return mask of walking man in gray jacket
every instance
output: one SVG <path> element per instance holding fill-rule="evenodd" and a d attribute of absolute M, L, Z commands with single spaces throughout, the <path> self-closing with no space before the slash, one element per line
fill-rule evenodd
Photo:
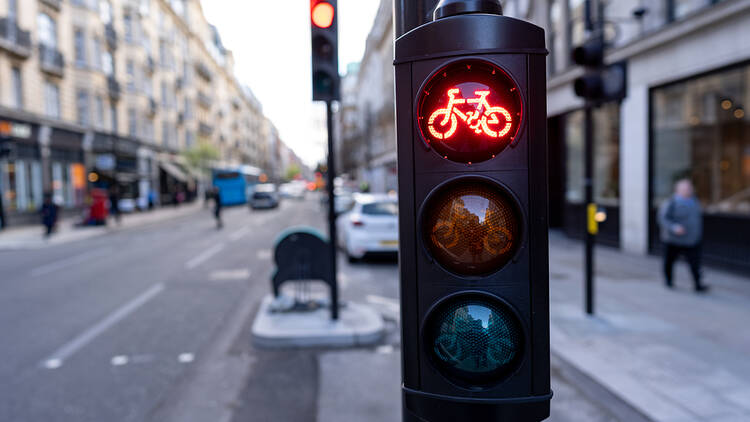
<path fill-rule="evenodd" d="M 709 289 L 701 282 L 701 271 L 700 267 L 702 234 L 702 213 L 700 205 L 694 194 L 692 183 L 687 179 L 683 179 L 676 182 L 674 195 L 661 206 L 658 216 L 660 228 L 661 238 L 665 248 L 664 255 L 664 274 L 667 287 L 673 288 L 673 269 L 674 263 L 680 256 L 684 256 L 689 263 L 694 281 L 695 292 L 704 292 Z"/>

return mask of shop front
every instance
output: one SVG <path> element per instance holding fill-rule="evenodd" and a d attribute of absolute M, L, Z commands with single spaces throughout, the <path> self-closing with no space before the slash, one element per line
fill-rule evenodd
<path fill-rule="evenodd" d="M 57 128 L 43 128 L 43 131 L 50 131 L 48 147 L 42 149 L 42 155 L 47 157 L 44 164 L 44 184 L 53 196 L 53 200 L 64 209 L 71 210 L 79 209 L 85 205 L 87 191 L 83 149 L 82 145 L 83 133 Z"/>
<path fill-rule="evenodd" d="M 584 163 L 584 110 L 577 110 L 549 118 L 549 175 L 550 227 L 561 228 L 569 237 L 582 238 L 585 230 Z M 599 225 L 599 232 L 597 242 L 613 246 L 619 246 L 620 225 L 620 152 L 619 148 L 620 136 L 620 106 L 616 103 L 608 103 L 594 110 L 594 201 L 606 217 Z"/>
<path fill-rule="evenodd" d="M 119 209 L 124 212 L 131 212 L 137 210 L 142 205 L 141 194 L 141 171 L 146 167 L 139 164 L 139 144 L 129 139 L 107 134 L 95 133 L 92 151 L 94 158 L 94 166 L 89 174 L 88 179 L 92 187 L 111 191 L 115 186 L 119 200 Z"/>
<path fill-rule="evenodd" d="M 658 252 L 660 248 L 656 215 L 659 206 L 671 196 L 674 182 L 685 177 L 692 181 L 704 211 L 704 257 L 708 262 L 750 272 L 750 156 L 750 63 L 742 63 L 653 88 L 650 92 L 650 143 L 651 153 L 649 201 L 650 245 L 651 252 Z"/>
<path fill-rule="evenodd" d="M 19 223 L 27 222 L 31 219 L 35 218 L 42 203 L 44 190 L 41 154 L 38 145 L 39 125 L 10 119 L 0 119 L 0 184 L 0 228 Z"/>

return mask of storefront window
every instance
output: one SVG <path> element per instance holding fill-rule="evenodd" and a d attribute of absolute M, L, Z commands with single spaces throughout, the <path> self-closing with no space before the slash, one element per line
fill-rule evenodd
<path fill-rule="evenodd" d="M 594 122 L 594 202 L 602 205 L 613 206 L 619 205 L 619 163 L 620 159 L 619 150 L 619 105 L 615 103 L 610 103 L 596 109 L 593 114 Z M 584 110 L 578 110 L 567 115 L 565 124 L 566 154 L 566 199 L 567 203 L 580 204 L 585 200 L 584 184 Z"/>
<path fill-rule="evenodd" d="M 13 212 L 33 212 L 37 210 L 41 204 L 42 200 L 42 192 L 41 167 L 39 161 L 15 160 L 0 162 L 0 184 L 4 197 L 5 205 L 7 210 Z"/>
<path fill-rule="evenodd" d="M 708 213 L 750 214 L 750 117 L 746 114 L 750 101 L 750 65 L 744 66 L 656 89 L 652 91 L 653 123 L 653 153 L 652 206 L 656 207 L 671 195 L 674 182 L 681 178 L 690 178 L 694 183 L 697 196 Z"/>

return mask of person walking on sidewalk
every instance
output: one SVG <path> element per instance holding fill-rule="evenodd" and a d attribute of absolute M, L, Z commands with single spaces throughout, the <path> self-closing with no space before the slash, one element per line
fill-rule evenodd
<path fill-rule="evenodd" d="M 109 212 L 114 218 L 117 224 L 119 225 L 121 221 L 121 215 L 119 207 L 120 194 L 119 187 L 116 183 L 110 187 L 109 192 L 109 199 L 110 205 Z"/>
<path fill-rule="evenodd" d="M 57 222 L 58 216 L 58 205 L 54 202 L 53 197 L 51 193 L 48 192 L 44 194 L 43 206 L 42 204 L 41 210 L 42 222 L 45 227 L 45 237 L 50 237 L 54 230 Z"/>
<path fill-rule="evenodd" d="M 695 292 L 705 292 L 709 288 L 701 282 L 701 270 L 702 214 L 701 206 L 695 197 L 692 183 L 687 179 L 681 179 L 675 183 L 675 194 L 660 207 L 658 215 L 661 239 L 664 244 L 664 257 L 663 268 L 666 285 L 669 289 L 673 287 L 673 269 L 674 263 L 680 256 L 684 256 L 688 262 L 693 276 Z"/>

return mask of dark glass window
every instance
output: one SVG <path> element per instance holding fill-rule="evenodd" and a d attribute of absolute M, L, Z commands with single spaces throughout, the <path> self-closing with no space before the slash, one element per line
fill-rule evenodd
<path fill-rule="evenodd" d="M 674 181 L 687 177 L 694 183 L 697 196 L 708 213 L 750 214 L 750 117 L 747 112 L 750 101 L 750 64 L 652 90 L 653 123 L 653 151 L 652 206 L 657 207 L 672 194 Z"/>

